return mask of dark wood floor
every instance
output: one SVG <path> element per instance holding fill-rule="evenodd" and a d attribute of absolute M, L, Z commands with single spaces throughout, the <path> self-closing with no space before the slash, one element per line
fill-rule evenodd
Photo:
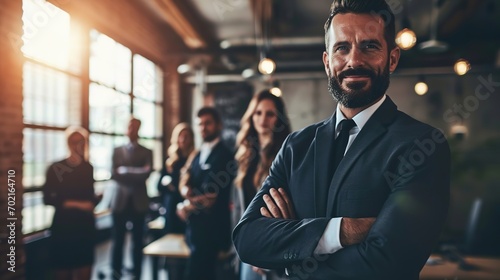
<path fill-rule="evenodd" d="M 92 276 L 92 280 L 99 280 L 103 279 L 108 280 L 112 280 L 111 275 L 111 256 L 110 258 L 111 250 L 111 241 L 109 240 L 99 244 L 95 250 L 95 262 L 93 267 Z M 149 280 L 153 279 L 152 275 L 152 271 L 151 258 L 146 255 L 143 260 L 143 267 L 141 280 Z M 132 260 L 130 252 L 130 234 L 128 234 L 126 238 L 125 244 L 124 259 L 124 265 L 129 268 L 133 267 L 132 266 Z M 160 269 L 159 280 L 169 280 L 165 269 Z M 129 275 L 125 274 L 122 278 L 122 280 L 132 280 L 133 278 Z"/>

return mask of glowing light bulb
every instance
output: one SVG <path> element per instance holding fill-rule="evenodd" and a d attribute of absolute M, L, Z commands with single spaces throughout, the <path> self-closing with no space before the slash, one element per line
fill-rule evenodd
<path fill-rule="evenodd" d="M 456 61 L 454 67 L 454 71 L 455 71 L 457 75 L 465 75 L 471 68 L 470 64 L 467 60 L 463 59 L 460 59 Z"/>
<path fill-rule="evenodd" d="M 275 70 L 276 69 L 276 65 L 274 61 L 271 59 L 267 58 L 263 58 L 259 63 L 258 68 L 260 73 L 261 72 L 263 74 L 268 75 L 272 74 Z"/>
<path fill-rule="evenodd" d="M 416 35 L 411 29 L 405 28 L 403 30 L 399 31 L 397 35 L 395 40 L 397 45 L 402 49 L 404 50 L 408 50 L 415 46 L 417 40 Z"/>
<path fill-rule="evenodd" d="M 426 83 L 421 81 L 421 82 L 416 83 L 414 88 L 415 92 L 419 95 L 423 95 L 427 93 L 428 89 L 428 87 Z"/>
<path fill-rule="evenodd" d="M 282 96 L 282 92 L 280 88 L 278 87 L 274 87 L 270 89 L 270 92 L 274 95 L 278 97 L 281 97 Z"/>

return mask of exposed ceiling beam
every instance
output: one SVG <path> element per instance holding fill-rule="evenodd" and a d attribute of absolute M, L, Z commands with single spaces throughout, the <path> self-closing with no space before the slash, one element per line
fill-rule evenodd
<path fill-rule="evenodd" d="M 195 49 L 204 48 L 208 45 L 203 39 L 191 22 L 182 11 L 180 7 L 172 0 L 154 0 L 154 2 L 165 19 L 169 24 L 179 35 L 183 40 L 186 45 L 190 48 Z"/>
<path fill-rule="evenodd" d="M 456 30 L 461 27 L 464 23 L 474 15 L 484 2 L 483 0 L 465 0 L 459 5 L 457 5 L 456 9 L 450 13 L 448 18 L 442 20 L 442 24 L 440 28 L 440 34 L 445 36 L 453 33 L 458 31 Z"/>
<path fill-rule="evenodd" d="M 432 76 L 447 75 L 456 76 L 456 73 L 454 72 L 452 67 L 424 67 L 422 68 L 415 68 L 399 69 L 390 76 L 395 77 L 406 77 L 404 76 L 416 77 L 421 75 Z M 273 74 L 273 79 L 278 80 L 304 80 L 302 79 L 311 80 L 315 79 L 324 80 L 328 79 L 324 71 L 309 71 L 307 72 L 279 73 Z M 211 84 L 231 82 L 243 82 L 258 79 L 262 79 L 263 77 L 259 75 L 254 76 L 251 78 L 246 79 L 239 74 L 215 74 L 205 76 L 205 81 L 207 84 Z M 500 69 L 487 65 L 483 65 L 481 66 L 476 66 L 471 70 L 469 74 L 500 73 Z M 197 76 L 186 76 L 182 81 L 188 84 L 197 84 L 198 80 Z"/>
<path fill-rule="evenodd" d="M 314 45 L 324 45 L 324 37 L 321 36 L 317 37 L 298 37 L 276 38 L 270 38 L 269 43 L 273 48 L 290 47 L 308 47 Z M 220 43 L 220 47 L 223 49 L 227 49 L 236 47 L 240 47 L 259 46 L 259 44 L 262 44 L 261 40 L 256 40 L 258 39 L 251 37 L 253 38 L 233 38 L 225 40 Z"/>

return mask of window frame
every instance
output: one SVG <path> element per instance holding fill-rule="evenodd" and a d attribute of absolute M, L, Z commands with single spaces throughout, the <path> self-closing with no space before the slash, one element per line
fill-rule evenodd
<path fill-rule="evenodd" d="M 163 114 L 165 107 L 165 92 L 163 82 L 163 74 L 165 70 L 159 62 L 149 58 L 148 56 L 133 46 L 125 44 L 119 40 L 119 36 L 102 32 L 96 26 L 86 26 L 79 22 L 78 17 L 74 17 L 70 12 L 66 11 L 69 15 L 70 19 L 70 38 L 73 36 L 81 36 L 83 42 L 75 42 L 71 41 L 69 48 L 71 48 L 71 44 L 82 43 L 83 47 L 80 51 L 79 69 L 63 69 L 27 56 L 23 53 L 23 59 L 22 64 L 31 63 L 66 75 L 70 78 L 75 78 L 79 80 L 81 86 L 79 102 L 80 102 L 80 126 L 89 131 L 89 138 L 93 135 L 102 135 L 114 137 L 124 137 L 126 133 L 107 133 L 98 131 L 90 130 L 90 85 L 93 83 L 99 83 L 90 79 L 90 32 L 94 30 L 109 37 L 119 44 L 129 49 L 131 53 L 130 66 L 130 93 L 126 94 L 130 99 L 129 114 L 133 116 L 134 110 L 134 100 L 139 99 L 144 102 L 151 102 L 155 108 L 159 106 L 162 111 L 161 125 L 160 123 L 161 130 L 152 137 L 140 137 L 140 140 L 151 140 L 159 143 L 161 151 L 165 146 L 163 134 L 164 121 Z M 161 101 L 152 101 L 144 99 L 134 95 L 134 64 L 133 60 L 135 55 L 139 55 L 151 62 L 161 71 L 161 89 L 159 92 L 161 95 Z M 26 128 L 40 130 L 44 132 L 51 131 L 64 131 L 66 127 L 61 127 L 40 123 L 41 124 L 27 123 L 23 116 L 23 132 Z M 23 199 L 25 194 L 32 195 L 43 190 L 43 184 L 41 185 L 29 185 L 24 187 Z M 35 230 L 22 233 L 26 236 L 34 235 L 47 230 L 49 226 Z M 96 180 L 96 184 L 105 184 L 112 179 L 104 179 Z M 160 157 L 160 162 L 164 159 L 158 153 L 155 158 Z M 47 1 L 58 9 L 65 10 Z M 155 167 L 155 172 L 158 172 L 159 165 Z M 47 167 L 53 162 L 45 162 Z M 23 86 L 23 97 L 25 94 L 25 89 Z M 122 92 L 113 87 L 112 90 Z M 23 157 L 23 169 L 25 162 Z M 136 117 L 141 119 L 141 115 Z M 25 109 L 23 105 L 23 114 Z M 23 216 L 23 225 L 25 220 Z M 106 84 L 102 86 L 108 87 Z M 47 220 L 51 220 L 50 216 Z M 25 209 L 23 204 L 23 210 Z"/>

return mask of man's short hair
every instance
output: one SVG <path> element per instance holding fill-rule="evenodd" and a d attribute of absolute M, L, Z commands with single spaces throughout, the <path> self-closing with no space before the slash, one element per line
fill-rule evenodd
<path fill-rule="evenodd" d="M 219 112 L 213 107 L 203 107 L 198 111 L 197 116 L 198 117 L 200 117 L 204 115 L 211 115 L 214 120 L 217 124 L 221 124 L 221 118 Z"/>
<path fill-rule="evenodd" d="M 328 53 L 329 41 L 329 30 L 334 16 L 338 14 L 344 14 L 348 13 L 376 15 L 380 16 L 384 21 L 384 37 L 387 43 L 389 51 L 396 47 L 395 40 L 395 16 L 385 0 L 334 0 L 331 5 L 329 16 L 324 26 L 325 32 L 325 42 L 326 50 Z"/>

